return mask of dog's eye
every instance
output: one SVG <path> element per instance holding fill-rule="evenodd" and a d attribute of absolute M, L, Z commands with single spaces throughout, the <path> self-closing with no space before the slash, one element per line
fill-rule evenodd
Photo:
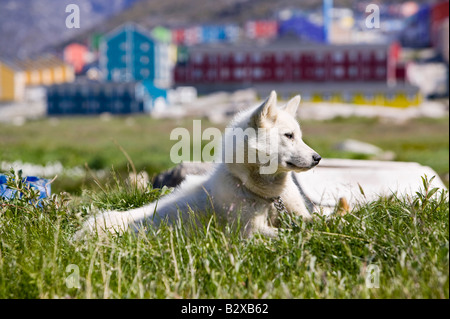
<path fill-rule="evenodd" d="M 284 134 L 287 138 L 292 139 L 294 138 L 294 134 L 292 133 L 286 133 Z"/>

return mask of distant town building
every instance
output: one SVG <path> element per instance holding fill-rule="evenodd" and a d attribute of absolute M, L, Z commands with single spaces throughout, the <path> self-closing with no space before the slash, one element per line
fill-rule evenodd
<path fill-rule="evenodd" d="M 323 82 L 327 81 L 350 82 L 370 81 L 375 82 L 386 82 L 389 73 L 388 66 L 396 64 L 389 61 L 396 57 L 390 55 L 390 46 L 386 45 L 318 45 L 284 44 L 279 43 L 260 46 L 251 44 L 243 45 L 221 45 L 197 46 L 188 48 L 188 54 L 184 54 L 186 61 L 179 61 L 175 69 L 175 82 L 192 84 L 201 83 L 236 83 L 305 82 Z M 395 77 L 395 72 L 389 75 Z"/>
<path fill-rule="evenodd" d="M 50 86 L 47 91 L 47 114 L 52 115 L 94 114 L 99 114 L 107 112 L 114 114 L 126 114 L 144 112 L 144 102 L 136 96 L 136 82 L 119 83 L 109 82 L 95 82 L 87 81 L 85 82 L 80 82 Z"/>
<path fill-rule="evenodd" d="M 152 37 L 156 40 L 160 42 L 167 43 L 171 43 L 172 41 L 172 32 L 170 29 L 160 26 L 156 26 L 158 27 L 153 28 L 151 32 Z"/>
<path fill-rule="evenodd" d="M 191 46 L 193 45 L 209 43 L 236 42 L 240 38 L 241 34 L 241 28 L 236 24 L 210 24 L 206 25 L 191 26 L 184 28 L 176 28 L 172 30 L 172 40 L 174 44 Z"/>
<path fill-rule="evenodd" d="M 151 112 L 155 110 L 159 110 L 163 109 L 167 106 L 168 102 L 168 90 L 159 88 L 154 85 L 151 81 L 140 81 L 136 86 L 136 94 L 138 98 L 142 100 L 144 104 L 143 108 L 145 112 Z"/>
<path fill-rule="evenodd" d="M 398 44 L 386 45 L 335 45 L 287 43 L 277 41 L 267 45 L 260 45 L 253 43 L 234 45 L 206 45 L 190 47 L 176 65 L 174 74 L 175 86 L 194 86 L 202 93 L 218 90 L 234 90 L 249 87 L 283 90 L 290 87 L 293 93 L 301 87 L 308 88 L 309 93 L 305 94 L 306 99 L 314 102 L 325 101 L 344 102 L 362 104 L 373 104 L 375 100 L 380 105 L 399 106 L 416 105 L 420 101 L 417 88 L 405 85 L 405 66 L 397 64 L 400 48 Z M 324 92 L 338 85 L 343 88 L 341 92 Z M 395 95 L 395 86 L 404 87 L 399 94 Z M 366 85 L 364 90 L 357 91 L 362 82 Z M 386 93 L 390 95 L 383 99 L 378 98 Z M 379 91 L 366 90 L 372 86 Z"/>
<path fill-rule="evenodd" d="M 22 99 L 24 94 L 25 86 L 25 81 L 24 72 L 17 65 L 10 61 L 4 58 L 0 58 L 0 102 L 13 101 L 18 101 Z"/>
<path fill-rule="evenodd" d="M 100 49 L 100 67 L 104 80 L 116 82 L 128 82 L 146 80 L 153 81 L 155 85 L 162 87 L 167 87 L 171 85 L 172 81 L 173 55 L 170 44 L 156 41 L 152 37 L 146 30 L 134 24 L 127 24 L 112 31 L 104 37 Z"/>
<path fill-rule="evenodd" d="M 245 36 L 250 39 L 273 39 L 277 37 L 278 33 L 278 27 L 279 29 L 278 21 L 274 20 L 260 20 L 256 21 L 249 21 L 245 24 L 244 28 L 245 32 Z"/>
<path fill-rule="evenodd" d="M 295 16 L 288 20 L 280 22 L 278 33 L 279 36 L 283 36 L 290 35 L 294 36 L 303 41 L 308 42 L 316 42 L 320 43 L 327 42 L 323 25 L 319 25 L 312 22 L 306 17 L 302 16 Z"/>
<path fill-rule="evenodd" d="M 230 42 L 234 42 L 238 39 L 239 35 L 239 30 L 240 30 L 238 26 L 233 24 L 229 24 L 227 25 L 205 25 L 201 26 L 201 43 L 207 43 Z"/>
<path fill-rule="evenodd" d="M 102 41 L 103 37 L 103 34 L 96 32 L 94 32 L 90 37 L 90 42 L 89 47 L 90 45 L 90 50 L 95 53 L 99 53 L 98 52 L 100 49 L 100 45 Z"/>
<path fill-rule="evenodd" d="M 87 46 L 77 43 L 72 43 L 65 47 L 64 52 L 64 61 L 68 63 L 73 66 L 75 73 L 77 74 L 81 73 L 88 59 L 88 54 L 89 52 Z"/>
<path fill-rule="evenodd" d="M 443 24 L 446 22 L 449 16 L 449 1 L 443 1 L 433 4 L 421 4 L 417 12 L 406 20 L 405 26 L 400 36 L 400 40 L 403 46 L 414 48 L 420 48 L 433 46 L 437 46 L 441 40 L 440 37 Z"/>
<path fill-rule="evenodd" d="M 52 55 L 47 55 L 34 59 L 30 59 L 17 61 L 16 64 L 25 72 L 25 84 L 28 86 L 46 86 L 50 85 L 70 82 L 74 81 L 75 77 L 74 70 L 72 66 L 60 59 Z"/>
<path fill-rule="evenodd" d="M 49 115 L 100 114 L 105 112 L 115 114 L 150 113 L 158 109 L 162 109 L 168 105 L 168 90 L 157 87 L 149 79 L 137 82 L 109 82 L 87 81 L 50 86 L 47 91 L 47 112 Z"/>
<path fill-rule="evenodd" d="M 46 86 L 61 83 L 72 82 L 75 77 L 73 67 L 52 55 L 47 55 L 34 59 L 20 60 L 12 61 L 4 58 L 0 58 L 0 101 L 19 101 L 23 100 L 27 88 L 41 86 Z"/>
<path fill-rule="evenodd" d="M 430 27 L 431 31 L 431 44 L 437 48 L 442 42 L 442 29 L 447 28 L 448 30 L 449 18 L 449 1 L 442 1 L 432 6 L 431 15 L 431 23 Z M 447 37 L 447 45 L 448 43 L 448 35 Z M 448 51 L 448 44 L 447 49 Z"/>

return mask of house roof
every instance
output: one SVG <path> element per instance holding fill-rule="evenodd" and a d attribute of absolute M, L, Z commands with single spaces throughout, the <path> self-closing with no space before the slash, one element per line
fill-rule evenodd
<path fill-rule="evenodd" d="M 0 63 L 5 65 L 9 68 L 13 70 L 18 71 L 22 70 L 20 66 L 15 63 L 12 59 L 4 56 L 0 56 Z"/>
<path fill-rule="evenodd" d="M 135 23 L 131 22 L 129 22 L 124 24 L 117 27 L 111 31 L 106 34 L 103 38 L 104 41 L 107 41 L 119 34 L 127 30 L 133 31 L 141 34 L 147 37 L 152 41 L 156 41 L 148 30 Z"/>
<path fill-rule="evenodd" d="M 313 43 L 309 43 L 289 41 L 288 39 L 280 39 L 273 41 L 262 41 L 254 40 L 229 44 L 231 43 L 225 43 L 203 44 L 192 46 L 189 47 L 189 51 L 206 53 L 213 52 L 234 52 L 238 51 L 251 52 L 258 52 L 271 50 L 280 52 L 293 51 L 310 51 L 321 52 L 335 49 L 358 50 L 375 50 L 379 49 L 386 50 L 390 46 L 383 44 L 352 44 L 332 45 Z"/>
<path fill-rule="evenodd" d="M 15 62 L 18 67 L 23 70 L 36 70 L 45 68 L 61 66 L 66 64 L 64 61 L 53 55 L 44 55 L 34 59 L 19 60 Z"/>

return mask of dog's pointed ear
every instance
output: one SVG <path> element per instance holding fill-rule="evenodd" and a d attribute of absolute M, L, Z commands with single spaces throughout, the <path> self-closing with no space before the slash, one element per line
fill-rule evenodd
<path fill-rule="evenodd" d="M 264 122 L 267 121 L 275 121 L 276 119 L 278 110 L 277 109 L 277 95 L 275 91 L 271 91 L 270 95 L 255 112 L 252 117 L 252 119 L 257 127 L 261 127 Z"/>
<path fill-rule="evenodd" d="M 301 96 L 299 95 L 297 95 L 290 100 L 287 103 L 283 108 L 284 110 L 290 114 L 295 117 L 297 111 L 301 100 Z"/>

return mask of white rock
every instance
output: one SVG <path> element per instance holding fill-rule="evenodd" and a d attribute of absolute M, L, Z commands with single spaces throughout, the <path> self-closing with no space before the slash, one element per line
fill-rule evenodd
<path fill-rule="evenodd" d="M 378 155 L 383 153 L 382 149 L 374 145 L 356 140 L 350 139 L 348 139 L 344 141 L 335 145 L 334 148 L 341 151 L 357 153 L 361 154 L 374 155 Z"/>

